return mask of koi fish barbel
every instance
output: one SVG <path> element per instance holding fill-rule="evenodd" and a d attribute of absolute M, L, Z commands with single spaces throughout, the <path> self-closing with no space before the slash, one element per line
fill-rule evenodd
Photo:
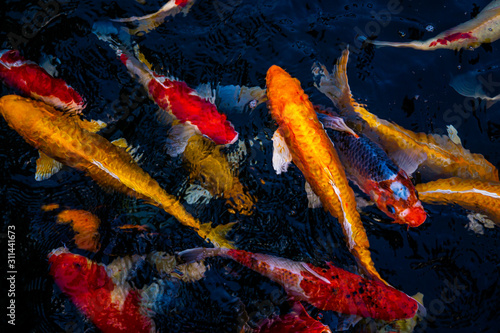
<path fill-rule="evenodd" d="M 133 158 L 125 149 L 118 147 L 99 135 L 91 132 L 82 127 L 83 122 L 77 117 L 68 116 L 41 102 L 13 95 L 9 95 L 0 98 L 0 112 L 11 128 L 18 132 L 27 142 L 42 152 L 47 164 L 54 163 L 64 164 L 84 172 L 102 186 L 110 188 L 139 199 L 143 199 L 148 203 L 163 209 L 184 225 L 192 228 L 204 239 L 210 239 L 213 243 L 223 247 L 232 247 L 231 243 L 226 240 L 225 235 L 230 229 L 232 224 L 220 225 L 213 229 L 210 223 L 201 224 L 198 220 L 189 214 L 178 200 L 161 188 L 158 182 L 140 168 Z M 50 176 L 54 170 L 47 166 Z"/>
<path fill-rule="evenodd" d="M 500 1 L 494 0 L 489 4 L 473 19 L 441 33 L 435 37 L 424 41 L 400 42 L 391 42 L 372 40 L 367 39 L 363 37 L 363 41 L 373 44 L 377 47 L 382 47 L 386 46 L 395 47 L 406 47 L 421 50 L 451 49 L 458 50 L 463 48 L 472 49 L 476 48 L 483 43 L 492 43 L 500 38 Z"/>
<path fill-rule="evenodd" d="M 440 177 L 454 177 L 499 181 L 498 171 L 495 166 L 485 159 L 483 155 L 471 153 L 460 144 L 454 142 L 446 135 L 415 133 L 396 124 L 379 118 L 367 110 L 364 105 L 358 103 L 353 99 L 348 82 L 347 74 L 348 50 L 344 50 L 336 65 L 332 74 L 328 73 L 326 67 L 320 64 L 314 64 L 312 70 L 315 77 L 319 82 L 315 87 L 332 100 L 333 104 L 340 110 L 342 116 L 352 118 L 361 126 L 361 132 L 381 146 L 398 165 L 410 175 L 418 169 L 424 174 L 428 174 L 431 178 Z M 361 117 L 361 122 L 356 119 Z"/>
<path fill-rule="evenodd" d="M 364 272 L 376 279 L 384 281 L 375 269 L 369 250 L 369 242 L 359 215 L 356 209 L 356 203 L 353 190 L 349 186 L 343 167 L 332 143 L 326 134 L 316 115 L 313 106 L 302 89 L 298 80 L 293 78 L 281 68 L 274 65 L 268 70 L 266 80 L 270 111 L 279 127 L 273 138 L 275 148 L 273 159 L 273 166 L 278 170 L 286 169 L 286 165 L 292 161 L 301 171 L 314 192 L 320 197 L 323 207 L 339 220 L 350 251 L 354 255 Z M 276 166 L 277 161 L 282 161 L 281 166 Z M 277 147 L 281 147 L 281 155 L 278 151 Z"/>

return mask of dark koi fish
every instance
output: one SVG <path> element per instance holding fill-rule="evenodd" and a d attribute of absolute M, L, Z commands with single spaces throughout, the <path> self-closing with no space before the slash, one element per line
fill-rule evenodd
<path fill-rule="evenodd" d="M 326 131 L 332 140 L 347 174 L 351 180 L 377 204 L 378 208 L 396 221 L 393 222 L 414 227 L 421 225 L 426 220 L 426 214 L 417 196 L 416 190 L 406 172 L 396 165 L 379 146 L 362 134 L 358 135 L 354 132 L 338 131 L 337 121 L 342 119 L 337 117 L 318 114 L 325 127 L 334 129 L 334 131 Z"/>
<path fill-rule="evenodd" d="M 178 254 L 181 260 L 188 262 L 201 260 L 207 257 L 217 256 L 232 259 L 278 283 L 284 288 L 290 298 L 296 301 L 304 301 L 322 310 L 336 311 L 340 313 L 390 321 L 406 318 L 411 318 L 415 316 L 420 304 L 412 298 L 388 285 L 378 281 L 366 279 L 327 263 L 328 268 L 315 267 L 310 264 L 262 254 L 255 254 L 241 250 L 234 250 L 215 248 L 197 248 L 183 251 Z"/>
<path fill-rule="evenodd" d="M 82 97 L 71 87 L 61 79 L 52 77 L 47 71 L 35 63 L 24 59 L 17 50 L 4 50 L 0 52 L 0 77 L 6 85 L 16 89 L 22 94 L 40 100 L 61 110 L 68 110 L 79 113 L 85 108 L 85 103 Z"/>

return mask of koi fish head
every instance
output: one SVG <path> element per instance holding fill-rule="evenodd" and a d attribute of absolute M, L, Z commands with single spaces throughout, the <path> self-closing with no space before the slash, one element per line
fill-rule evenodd
<path fill-rule="evenodd" d="M 420 201 L 417 196 L 417 193 L 412 183 L 406 174 L 401 170 L 394 179 L 391 179 L 377 183 L 372 189 L 377 206 L 386 214 L 390 217 L 394 219 L 394 223 L 405 224 L 411 227 L 416 227 L 422 224 L 426 219 L 426 213 Z"/>
<path fill-rule="evenodd" d="M 61 248 L 53 251 L 48 255 L 50 267 L 50 273 L 53 277 L 56 283 L 63 292 L 75 297 L 79 295 L 87 295 L 99 289 L 104 288 L 111 290 L 113 289 L 112 283 L 103 266 L 94 263 L 85 257 L 70 253 L 67 249 Z"/>

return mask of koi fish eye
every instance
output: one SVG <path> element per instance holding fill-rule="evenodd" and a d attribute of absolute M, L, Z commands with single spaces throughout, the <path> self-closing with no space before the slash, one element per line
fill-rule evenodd
<path fill-rule="evenodd" d="M 390 205 L 387 205 L 386 207 L 387 211 L 391 214 L 395 214 L 396 212 L 394 206 Z"/>

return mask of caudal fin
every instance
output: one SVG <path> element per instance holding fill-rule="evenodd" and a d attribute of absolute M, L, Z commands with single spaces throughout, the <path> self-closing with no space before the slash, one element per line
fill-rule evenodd
<path fill-rule="evenodd" d="M 202 224 L 198 233 L 203 238 L 210 241 L 215 246 L 220 248 L 235 249 L 235 247 L 233 243 L 227 239 L 227 233 L 231 230 L 233 226 L 237 222 L 231 222 L 233 223 L 228 223 L 224 225 L 219 225 L 213 229 L 210 223 L 206 223 Z"/>
<path fill-rule="evenodd" d="M 343 110 L 347 107 L 351 106 L 353 101 L 351 92 L 348 84 L 347 69 L 347 65 L 349 54 L 349 50 L 345 49 L 336 64 L 332 73 L 329 73 L 324 65 L 317 63 L 313 64 L 312 71 L 315 81 L 315 87 L 324 94 L 331 99 L 334 104 L 339 110 Z"/>
<path fill-rule="evenodd" d="M 192 263 L 201 261 L 206 258 L 215 256 L 220 255 L 221 249 L 217 248 L 195 248 L 186 250 L 177 253 L 177 258 L 180 262 L 185 263 Z"/>

